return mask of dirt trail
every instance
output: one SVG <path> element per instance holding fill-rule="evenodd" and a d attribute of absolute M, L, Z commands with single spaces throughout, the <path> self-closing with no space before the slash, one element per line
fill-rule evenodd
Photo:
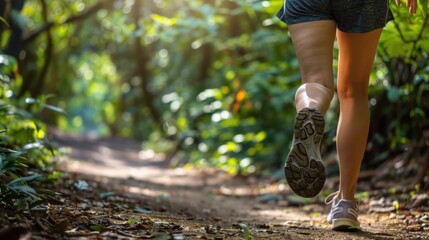
<path fill-rule="evenodd" d="M 95 181 L 112 191 L 118 191 L 132 198 L 141 199 L 152 203 L 152 218 L 180 225 L 182 234 L 171 235 L 169 239 L 244 239 L 247 226 L 253 239 L 429 239 L 429 231 L 407 231 L 402 219 L 393 218 L 389 213 L 382 214 L 368 213 L 368 206 L 362 205 L 360 219 L 363 231 L 358 233 L 344 233 L 331 231 L 325 219 L 329 209 L 317 198 L 306 204 L 302 204 L 302 199 L 296 199 L 286 184 L 271 183 L 269 179 L 258 179 L 252 178 L 240 179 L 212 170 L 197 171 L 180 168 L 170 169 L 163 166 L 164 157 L 149 150 L 141 150 L 140 144 L 129 140 L 119 139 L 94 139 L 89 137 L 65 135 L 57 133 L 54 138 L 58 145 L 70 150 L 70 157 L 61 163 L 61 168 L 88 181 Z"/>

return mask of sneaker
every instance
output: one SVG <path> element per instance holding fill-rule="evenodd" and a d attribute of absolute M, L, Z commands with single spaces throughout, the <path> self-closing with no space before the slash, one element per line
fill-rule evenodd
<path fill-rule="evenodd" d="M 295 118 L 294 137 L 292 148 L 287 157 L 284 170 L 286 179 L 289 185 L 294 192 L 300 196 L 309 198 L 317 195 L 323 188 L 326 177 L 325 168 L 322 162 L 320 152 L 320 145 L 322 138 L 325 124 L 324 119 L 320 112 L 318 110 L 311 108 L 305 108 L 298 112 Z"/>
<path fill-rule="evenodd" d="M 349 200 L 343 199 L 337 200 L 336 196 L 339 192 L 335 192 L 327 197 L 324 202 L 327 204 L 332 204 L 331 209 L 327 217 L 327 221 L 331 224 L 331 229 L 337 231 L 355 232 L 360 230 L 360 224 L 358 220 L 358 204 L 353 202 Z M 331 200 L 328 199 L 331 198 Z"/>

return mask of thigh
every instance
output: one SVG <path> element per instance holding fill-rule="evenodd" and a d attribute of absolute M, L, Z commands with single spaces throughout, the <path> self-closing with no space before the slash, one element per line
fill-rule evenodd
<path fill-rule="evenodd" d="M 333 45 L 335 40 L 336 28 L 336 23 L 331 20 L 324 20 L 322 21 L 314 21 L 289 25 L 289 29 L 299 63 L 302 80 L 303 83 L 308 83 L 313 82 L 321 84 L 333 90 L 333 72 L 332 68 L 333 58 Z"/>
<path fill-rule="evenodd" d="M 339 50 L 338 75 L 338 83 L 337 90 L 340 98 L 355 97 L 366 97 L 368 93 L 368 86 L 370 74 L 372 69 L 378 43 L 382 30 L 381 28 L 367 33 L 348 33 L 337 30 L 337 38 Z"/>

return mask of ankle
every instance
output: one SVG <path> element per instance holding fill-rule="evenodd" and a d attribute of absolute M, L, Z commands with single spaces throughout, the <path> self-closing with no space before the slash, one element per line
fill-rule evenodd
<path fill-rule="evenodd" d="M 343 192 L 340 190 L 337 195 L 337 200 L 341 200 L 342 199 L 354 202 L 356 201 L 354 196 L 354 192 L 351 193 Z"/>

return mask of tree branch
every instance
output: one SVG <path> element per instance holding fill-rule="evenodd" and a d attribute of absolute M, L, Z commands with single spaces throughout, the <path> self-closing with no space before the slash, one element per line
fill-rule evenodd
<path fill-rule="evenodd" d="M 32 41 L 33 40 L 39 36 L 39 35 L 55 26 L 60 25 L 67 24 L 83 20 L 97 12 L 99 10 L 104 8 L 108 8 L 113 4 L 113 0 L 104 0 L 106 1 L 101 1 L 94 5 L 81 12 L 80 14 L 70 16 L 65 20 L 63 22 L 59 23 L 52 21 L 47 22 L 43 25 L 39 27 L 29 31 L 23 35 L 23 43 L 25 44 Z"/>

